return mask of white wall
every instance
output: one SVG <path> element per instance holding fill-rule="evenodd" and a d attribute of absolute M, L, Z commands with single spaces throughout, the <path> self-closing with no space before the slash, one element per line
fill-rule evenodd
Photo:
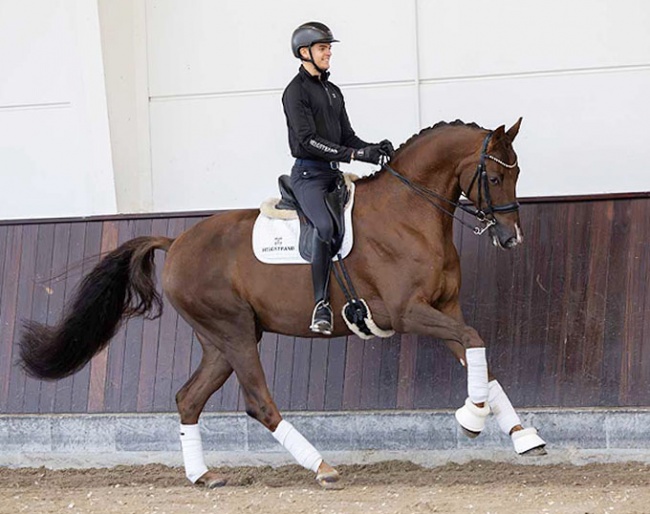
<path fill-rule="evenodd" d="M 325 19 L 321 5 L 296 0 L 284 1 L 280 10 L 276 3 L 197 0 L 188 5 L 170 0 L 149 0 L 148 14 L 154 206 L 159 210 L 256 206 L 261 198 L 274 193 L 276 176 L 291 167 L 280 100 L 281 92 L 295 72 L 297 62 L 289 54 L 289 34 L 302 20 L 321 19 L 330 25 L 341 42 L 334 49 L 332 80 L 343 87 L 354 128 L 368 141 L 388 137 L 398 144 L 420 129 L 441 120 L 465 119 L 492 128 L 525 117 L 517 146 L 522 166 L 519 196 L 588 194 L 650 190 L 647 144 L 650 139 L 650 104 L 644 91 L 650 91 L 650 6 L 642 0 L 550 0 L 541 5 L 513 0 L 437 0 L 329 1 Z"/>
<path fill-rule="evenodd" d="M 282 10 L 273 2 L 252 2 L 198 0 L 188 4 L 169 1 L 149 1 L 147 5 L 154 206 L 158 210 L 178 210 L 247 207 L 256 206 L 265 198 L 276 194 L 277 175 L 289 172 L 292 161 L 288 148 L 286 124 L 281 103 L 281 92 L 297 71 L 299 63 L 290 52 L 290 36 L 296 26 L 305 21 L 322 17 L 322 4 L 294 0 L 282 2 Z M 352 4 L 338 1 L 328 3 L 328 20 L 336 30 L 336 36 L 345 43 L 336 46 L 332 79 L 344 87 L 353 125 L 361 137 L 372 141 L 388 137 L 398 140 L 418 128 L 414 81 L 416 70 L 414 4 L 405 4 L 390 0 L 362 0 Z M 376 38 L 378 32 L 396 30 L 409 36 L 396 39 Z M 366 23 L 358 23 L 360 13 L 380 13 Z M 371 45 L 375 55 L 370 59 L 358 59 Z M 368 171 L 369 166 L 357 165 L 356 170 Z"/>
<path fill-rule="evenodd" d="M 118 212 L 150 212 L 153 208 L 150 142 L 148 74 L 146 35 L 146 7 L 144 1 L 122 0 L 98 0 L 105 78 L 115 187 Z"/>
<path fill-rule="evenodd" d="M 0 219 L 61 216 L 77 216 L 115 212 L 116 206 L 111 160 L 96 3 L 83 0 L 0 0 Z"/>
<path fill-rule="evenodd" d="M 353 125 L 360 136 L 370 141 L 388 137 L 397 144 L 434 122 L 459 118 L 491 128 L 525 118 L 516 146 L 522 166 L 519 196 L 588 194 L 650 190 L 648 154 L 650 107 L 650 3 L 644 0 L 549 0 L 541 4 L 511 0 L 372 0 L 318 2 L 243 0 L 132 0 L 69 0 L 0 1 L 0 69 L 10 69 L 9 79 L 0 74 L 0 217 L 49 216 L 120 212 L 216 209 L 257 206 L 261 200 L 276 193 L 276 177 L 291 168 L 281 99 L 282 91 L 299 66 L 289 51 L 290 32 L 303 21 L 315 19 L 328 23 L 342 42 L 334 47 L 331 79 L 343 88 Z M 108 96 L 102 98 L 97 1 L 99 12 Z M 108 154 L 107 102 L 113 155 Z M 367 172 L 373 167 L 355 163 L 353 170 Z"/>

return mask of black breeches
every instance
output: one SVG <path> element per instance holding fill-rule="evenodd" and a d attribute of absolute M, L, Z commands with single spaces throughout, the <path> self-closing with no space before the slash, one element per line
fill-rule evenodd
<path fill-rule="evenodd" d="M 339 172 L 333 170 L 304 167 L 296 164 L 292 167 L 291 178 L 291 186 L 303 212 L 315 227 L 319 238 L 327 243 L 331 242 L 334 235 L 334 222 L 328 210 L 325 200 L 326 195 L 335 188 Z"/>

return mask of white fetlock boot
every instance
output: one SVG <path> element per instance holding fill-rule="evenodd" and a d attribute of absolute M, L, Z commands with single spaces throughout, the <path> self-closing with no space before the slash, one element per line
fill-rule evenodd
<path fill-rule="evenodd" d="M 545 447 L 546 443 L 538 434 L 537 430 L 532 427 L 517 431 L 514 431 L 511 435 L 515 451 L 520 455 L 528 454 L 529 455 L 545 455 L 546 453 Z"/>
<path fill-rule="evenodd" d="M 468 398 L 467 398 L 464 405 L 456 411 L 455 415 L 456 419 L 467 436 L 471 438 L 477 437 L 484 428 L 487 416 L 490 414 L 490 407 L 486 402 L 484 407 L 478 407 Z"/>

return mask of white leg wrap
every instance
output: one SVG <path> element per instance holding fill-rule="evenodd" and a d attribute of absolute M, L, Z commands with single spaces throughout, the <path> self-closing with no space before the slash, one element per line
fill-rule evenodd
<path fill-rule="evenodd" d="M 184 465 L 187 478 L 194 483 L 204 474 L 209 470 L 204 462 L 201 438 L 200 432 L 198 424 L 186 425 L 180 424 L 180 436 Z"/>
<path fill-rule="evenodd" d="M 518 454 L 522 454 L 534 448 L 545 446 L 545 442 L 538 434 L 536 429 L 532 427 L 521 430 L 512 433 L 512 438 L 515 450 Z"/>
<path fill-rule="evenodd" d="M 485 426 L 485 421 L 490 412 L 490 408 L 487 403 L 481 408 L 477 407 L 470 398 L 467 398 L 464 405 L 456 411 L 455 416 L 459 424 L 464 428 L 472 432 L 481 432 Z"/>
<path fill-rule="evenodd" d="M 486 356 L 486 350 L 484 346 L 479 348 L 470 348 L 466 350 L 468 385 L 468 395 L 473 403 L 482 403 L 488 401 L 488 374 Z"/>
<path fill-rule="evenodd" d="M 497 380 L 489 381 L 489 389 L 488 402 L 500 428 L 506 435 L 510 435 L 510 431 L 517 425 L 521 425 L 521 420 L 513 407 L 508 397 Z"/>
<path fill-rule="evenodd" d="M 300 465 L 316 473 L 320 465 L 323 460 L 320 454 L 300 433 L 291 423 L 283 419 L 278 425 L 276 429 L 273 433 L 274 438 L 291 454 Z"/>

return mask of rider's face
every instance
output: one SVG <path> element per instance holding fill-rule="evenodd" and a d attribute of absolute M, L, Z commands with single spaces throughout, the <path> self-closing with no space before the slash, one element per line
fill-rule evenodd
<path fill-rule="evenodd" d="M 331 50 L 331 44 L 327 43 L 315 43 L 311 48 L 312 55 L 314 63 L 323 71 L 328 70 L 330 66 Z M 301 51 L 303 56 L 307 58 L 309 57 L 309 53 L 307 48 L 303 48 Z"/>

